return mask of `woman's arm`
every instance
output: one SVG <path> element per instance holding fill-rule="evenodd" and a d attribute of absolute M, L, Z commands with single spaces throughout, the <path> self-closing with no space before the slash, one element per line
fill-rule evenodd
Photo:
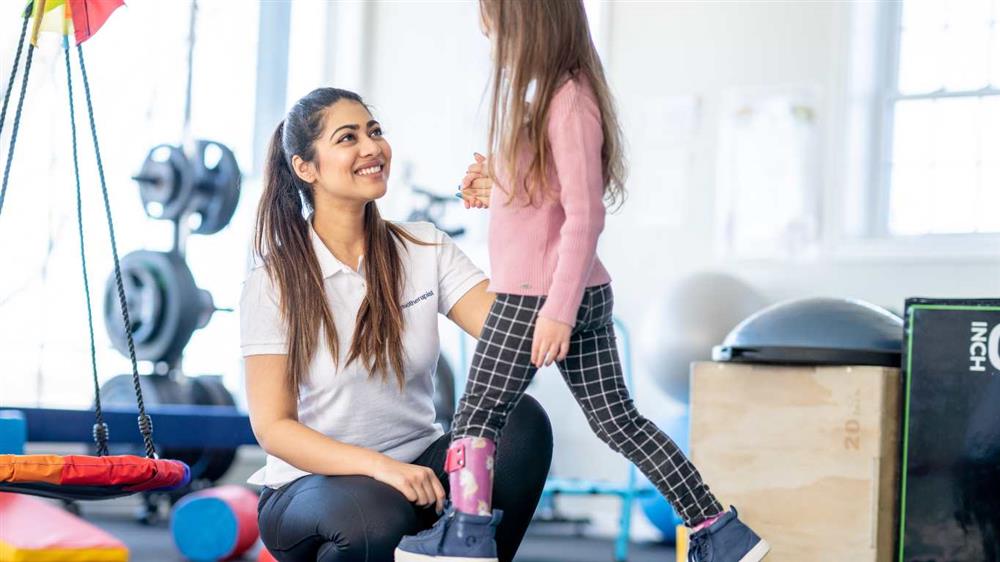
<path fill-rule="evenodd" d="M 255 355 L 246 357 L 246 388 L 251 425 L 258 442 L 266 452 L 306 472 L 325 475 L 365 475 L 392 486 L 405 495 L 408 500 L 423 505 L 437 503 L 440 511 L 446 493 L 431 469 L 399 462 L 374 451 L 334 440 L 298 422 L 296 400 L 285 375 L 287 355 Z"/>
<path fill-rule="evenodd" d="M 300 469 L 311 473 L 333 475 L 370 474 L 379 454 L 366 449 L 337 442 L 299 423 L 295 398 L 289 387 L 285 374 L 287 355 L 254 355 L 246 358 L 246 386 L 251 425 L 259 443 L 267 453 L 280 458 Z"/>
<path fill-rule="evenodd" d="M 495 298 L 495 294 L 487 292 L 488 281 L 482 281 L 466 292 L 448 312 L 447 317 L 470 335 L 478 339 L 487 316 Z"/>

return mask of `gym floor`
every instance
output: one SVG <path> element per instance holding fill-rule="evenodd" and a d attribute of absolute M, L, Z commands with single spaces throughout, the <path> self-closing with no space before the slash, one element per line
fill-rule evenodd
<path fill-rule="evenodd" d="M 78 503 L 82 518 L 103 529 L 126 544 L 130 551 L 130 562 L 185 562 L 173 544 L 169 528 L 169 520 L 165 518 L 155 525 L 143 525 L 136 520 L 143 502 L 138 495 L 105 501 Z M 517 562 L 608 562 L 613 560 L 614 542 L 612 538 L 595 538 L 577 535 L 565 524 L 538 524 L 530 528 L 517 556 Z M 233 465 L 219 484 L 243 484 L 252 473 L 263 464 L 265 456 L 258 447 L 240 447 Z M 676 557 L 672 546 L 647 542 L 637 542 L 630 545 L 629 562 L 672 562 Z M 29 444 L 27 453 L 83 454 L 86 449 L 78 444 Z M 260 542 L 243 556 L 243 560 L 256 560 Z"/>
<path fill-rule="evenodd" d="M 92 502 L 81 506 L 83 516 L 90 522 L 100 527 L 124 542 L 130 550 L 130 562 L 185 562 L 171 541 L 168 520 L 149 526 L 136 523 L 135 514 L 141 505 L 137 498 L 124 498 L 105 502 Z M 517 562 L 607 562 L 612 560 L 614 548 L 612 540 L 563 536 L 529 530 L 529 535 L 523 544 L 517 557 Z M 640 543 L 631 545 L 629 562 L 668 562 L 674 560 L 675 554 L 673 548 L 663 545 Z M 255 560 L 259 546 L 244 556 L 243 560 Z"/>

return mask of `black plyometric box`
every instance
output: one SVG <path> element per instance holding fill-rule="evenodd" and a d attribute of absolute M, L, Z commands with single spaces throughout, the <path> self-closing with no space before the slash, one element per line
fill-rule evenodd
<path fill-rule="evenodd" d="M 955 300 L 951 299 L 908 299 L 906 303 L 904 353 L 904 414 L 902 430 L 902 458 L 899 562 L 1000 562 L 1000 299 Z"/>

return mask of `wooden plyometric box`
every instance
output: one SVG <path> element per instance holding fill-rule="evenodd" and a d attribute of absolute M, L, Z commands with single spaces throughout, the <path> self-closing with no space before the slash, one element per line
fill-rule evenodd
<path fill-rule="evenodd" d="M 692 365 L 691 404 L 691 457 L 708 485 L 725 506 L 735 505 L 742 518 L 773 545 L 767 562 L 889 562 L 894 556 L 899 460 L 900 370 L 880 367 L 798 367 L 705 362 Z"/>

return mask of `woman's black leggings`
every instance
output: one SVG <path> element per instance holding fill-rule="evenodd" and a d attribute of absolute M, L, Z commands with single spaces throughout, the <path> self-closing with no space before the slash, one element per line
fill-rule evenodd
<path fill-rule="evenodd" d="M 392 562 L 394 550 L 402 537 L 430 527 L 438 519 L 433 507 L 421 508 L 411 503 L 393 487 L 365 476 L 337 476 L 307 475 L 276 490 L 265 488 L 258 507 L 261 538 L 272 555 L 281 562 Z M 493 499 L 493 506 L 505 512 L 497 533 L 499 560 L 508 562 L 513 559 L 536 508 L 550 465 L 552 449 L 552 433 L 548 417 L 536 400 L 526 395 L 511 413 L 505 430 L 498 442 Z M 449 478 L 443 467 L 452 434 L 446 434 L 436 441 L 412 463 L 433 468 L 447 491 L 449 486 Z"/>

